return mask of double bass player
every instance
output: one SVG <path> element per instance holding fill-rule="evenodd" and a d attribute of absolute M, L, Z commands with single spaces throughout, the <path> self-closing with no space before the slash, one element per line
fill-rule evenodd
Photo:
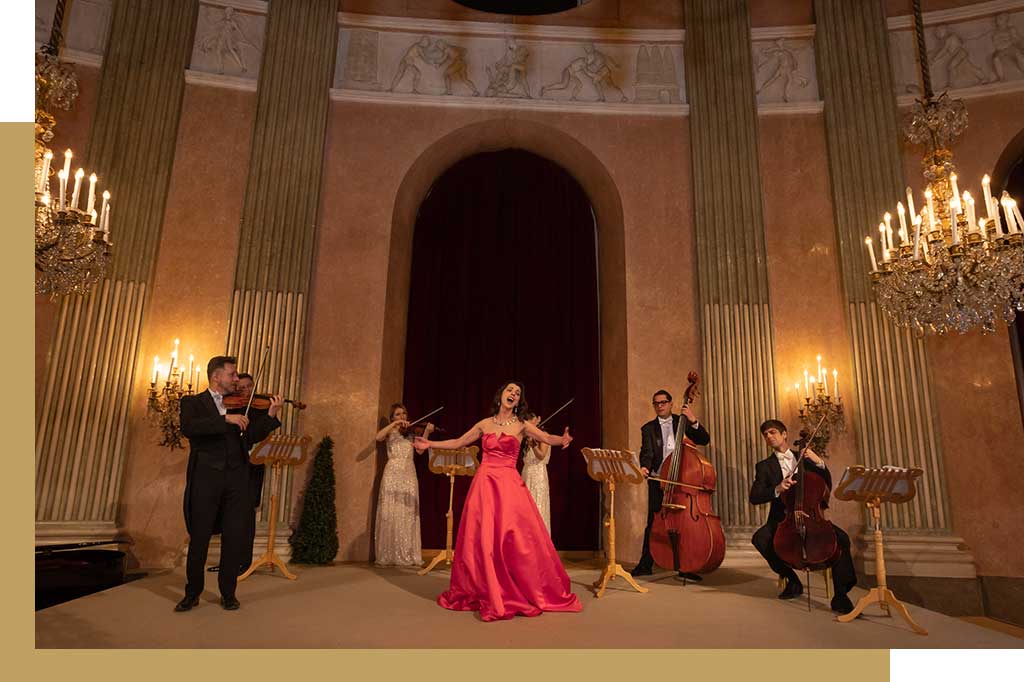
<path fill-rule="evenodd" d="M 778 599 L 791 599 L 802 595 L 803 587 L 794 569 L 780 558 L 773 545 L 777 528 L 786 515 L 785 507 L 781 496 L 793 486 L 799 453 L 791 449 L 785 424 L 777 419 L 769 419 L 761 424 L 760 431 L 764 440 L 772 450 L 772 454 L 756 464 L 755 477 L 749 495 L 749 502 L 754 505 L 770 503 L 770 512 L 766 523 L 754 533 L 751 541 L 773 571 L 785 580 L 785 586 Z M 846 532 L 832 524 L 840 550 L 839 557 L 831 567 L 834 595 L 831 601 L 832 610 L 844 615 L 854 609 L 847 593 L 856 585 L 857 580 L 850 552 L 850 539 Z M 823 459 L 808 448 L 800 465 L 805 475 L 820 476 L 831 490 L 831 476 Z"/>
<path fill-rule="evenodd" d="M 710 436 L 707 431 L 699 422 L 689 406 L 684 404 L 680 410 L 680 414 L 672 414 L 673 398 L 667 390 L 659 390 L 651 397 L 656 417 L 641 427 L 642 443 L 639 455 L 641 469 L 645 476 L 656 475 L 663 463 L 671 457 L 676 449 L 675 437 L 681 417 L 686 420 L 685 435 L 696 444 L 703 446 L 710 442 Z M 633 576 L 652 575 L 654 562 L 650 549 L 650 537 L 654 516 L 661 508 L 663 495 L 662 485 L 655 481 L 648 481 L 648 512 L 641 557 L 637 565 L 629 572 Z M 680 572 L 679 576 L 698 583 L 702 578 L 697 574 Z"/>

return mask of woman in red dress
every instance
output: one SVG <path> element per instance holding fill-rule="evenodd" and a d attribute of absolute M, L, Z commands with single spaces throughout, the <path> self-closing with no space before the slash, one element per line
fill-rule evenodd
<path fill-rule="evenodd" d="M 417 437 L 415 444 L 416 449 L 466 447 L 480 438 L 483 456 L 466 498 L 455 544 L 450 587 L 437 600 L 441 606 L 452 610 L 479 611 L 484 621 L 508 619 L 516 615 L 536 616 L 545 611 L 580 611 L 582 606 L 571 590 L 570 583 L 535 503 L 516 469 L 521 440 L 526 436 L 545 443 L 567 447 L 572 440 L 567 426 L 562 436 L 553 436 L 518 418 L 518 413 L 526 408 L 523 384 L 510 380 L 495 395 L 492 415 L 478 422 L 460 438 L 443 441 L 428 441 Z"/>

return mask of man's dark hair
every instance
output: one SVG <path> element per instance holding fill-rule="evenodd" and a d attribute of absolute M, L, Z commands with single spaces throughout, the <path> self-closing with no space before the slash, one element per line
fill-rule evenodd
<path fill-rule="evenodd" d="M 240 373 L 239 372 L 238 377 L 239 380 L 246 379 L 254 380 L 253 376 L 251 374 L 247 373 Z"/>
<path fill-rule="evenodd" d="M 763 422 L 760 427 L 760 432 L 763 436 L 770 428 L 775 428 L 780 434 L 787 431 L 786 425 L 781 421 L 777 419 L 770 419 Z"/>
<path fill-rule="evenodd" d="M 671 402 L 673 399 L 670 393 L 666 390 L 662 389 L 655 392 L 652 397 L 652 402 L 656 401 L 657 395 L 665 395 L 668 401 Z"/>
<path fill-rule="evenodd" d="M 237 359 L 233 356 L 214 356 L 209 361 L 207 367 L 207 376 L 209 380 L 214 372 L 219 369 L 223 369 L 227 365 L 237 365 Z"/>

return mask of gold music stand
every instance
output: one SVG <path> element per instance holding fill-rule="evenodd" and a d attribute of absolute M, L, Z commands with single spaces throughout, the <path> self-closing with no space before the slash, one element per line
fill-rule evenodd
<path fill-rule="evenodd" d="M 593 479 L 605 484 L 610 495 L 609 514 L 607 519 L 603 524 L 607 530 L 607 556 L 608 562 L 600 578 L 591 586 L 596 590 L 595 595 L 599 599 L 603 594 L 609 581 L 621 576 L 638 592 L 645 593 L 650 589 L 640 586 L 624 568 L 616 562 L 615 549 L 615 522 L 614 518 L 616 481 L 622 481 L 634 484 L 641 483 L 644 479 L 633 452 L 618 450 L 583 448 L 582 453 L 587 463 L 588 475 Z"/>
<path fill-rule="evenodd" d="M 311 441 L 311 437 L 282 434 L 275 434 L 259 443 L 250 453 L 250 462 L 255 465 L 264 464 L 271 464 L 271 494 L 268 542 L 266 550 L 259 558 L 255 559 L 248 569 L 238 578 L 239 582 L 246 579 L 259 567 L 268 563 L 272 573 L 276 565 L 289 580 L 297 580 L 296 576 L 289 571 L 281 558 L 274 552 L 277 514 L 277 480 L 282 465 L 294 466 L 304 463 L 308 455 L 308 447 Z"/>
<path fill-rule="evenodd" d="M 446 548 L 432 559 L 428 566 L 417 572 L 420 575 L 426 575 L 443 560 L 450 566 L 453 558 L 453 501 L 455 476 L 463 475 L 470 476 L 474 475 L 479 464 L 477 454 L 479 449 L 476 445 L 465 448 L 453 449 L 432 448 L 428 465 L 431 472 L 448 475 L 450 483 L 449 505 L 446 515 L 447 534 L 446 539 Z"/>
<path fill-rule="evenodd" d="M 892 467 L 874 468 L 855 466 L 847 469 L 834 493 L 839 500 L 864 502 L 870 510 L 874 523 L 875 569 L 878 586 L 870 589 L 869 593 L 859 600 L 852 612 L 836 617 L 839 622 L 851 622 L 870 604 L 879 603 L 885 615 L 891 616 L 889 606 L 894 607 L 916 633 L 925 635 L 929 633 L 914 621 L 903 603 L 899 601 L 887 586 L 883 549 L 883 540 L 880 525 L 880 505 L 884 502 L 899 504 L 911 500 L 916 494 L 915 480 L 923 474 L 923 470 L 918 468 L 905 469 Z"/>

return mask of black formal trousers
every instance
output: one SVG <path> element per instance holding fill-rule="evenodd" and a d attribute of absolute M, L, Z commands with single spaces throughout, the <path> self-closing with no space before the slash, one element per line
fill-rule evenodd
<path fill-rule="evenodd" d="M 215 469 L 200 460 L 195 466 L 191 483 L 191 529 L 186 567 L 186 596 L 197 597 L 204 591 L 205 572 L 209 543 L 218 517 L 222 524 L 222 542 L 218 586 L 222 598 L 234 597 L 240 568 L 245 561 L 244 554 L 249 523 L 248 519 L 253 516 L 248 467 L 240 466 Z"/>
<path fill-rule="evenodd" d="M 645 467 L 655 476 L 662 465 L 664 444 L 659 419 L 655 419 L 643 425 L 641 429 L 642 441 L 639 459 L 641 467 Z M 648 512 L 643 541 L 641 557 L 637 565 L 638 568 L 652 569 L 654 564 L 653 558 L 650 552 L 650 536 L 654 515 L 662 507 L 663 491 L 660 483 L 648 480 Z M 710 443 L 710 435 L 700 423 L 695 428 L 691 422 L 686 424 L 685 436 L 697 445 L 704 446 Z M 673 414 L 673 434 L 678 428 L 680 415 Z"/>

